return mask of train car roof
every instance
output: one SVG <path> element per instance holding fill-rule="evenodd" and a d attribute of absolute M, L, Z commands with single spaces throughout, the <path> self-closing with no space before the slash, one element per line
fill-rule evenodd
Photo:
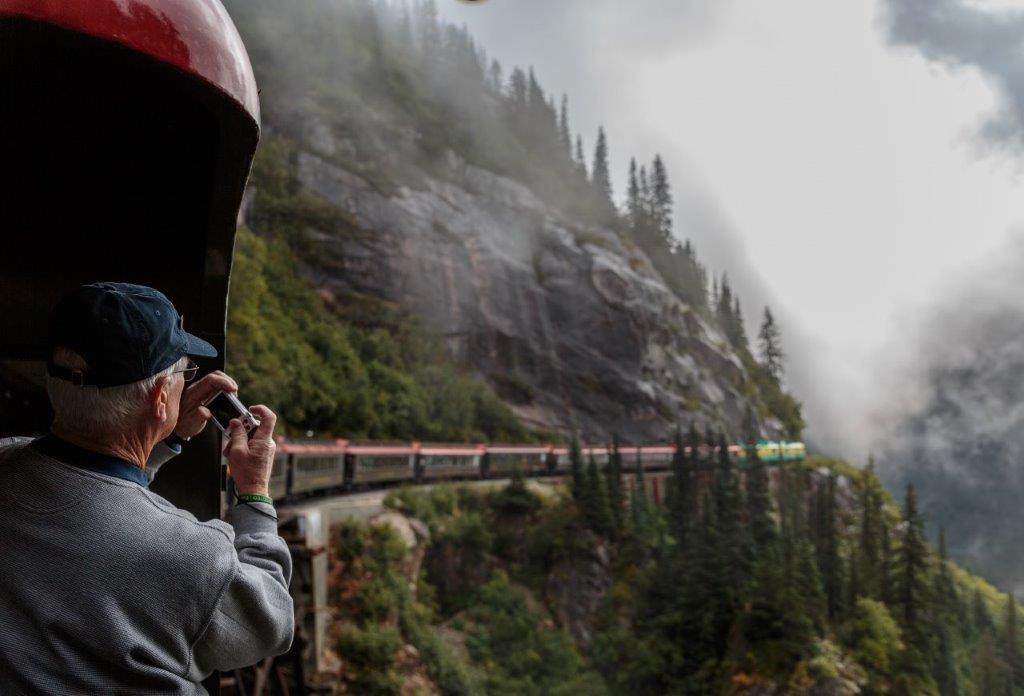
<path fill-rule="evenodd" d="M 430 456 L 476 456 L 480 454 L 484 451 L 483 445 L 435 444 L 430 444 L 421 444 L 418 449 L 420 454 Z"/>
<path fill-rule="evenodd" d="M 344 454 L 346 450 L 345 446 L 333 442 L 315 443 L 297 443 L 287 442 L 278 446 L 278 452 L 294 454 Z"/>
<path fill-rule="evenodd" d="M 541 454 L 546 453 L 550 450 L 550 446 L 514 445 L 500 444 L 498 445 L 486 445 L 486 452 L 493 454 Z"/>
<path fill-rule="evenodd" d="M 390 444 L 374 443 L 357 444 L 349 443 L 345 447 L 346 453 L 358 456 L 363 455 L 376 455 L 380 456 L 399 455 L 410 455 L 415 453 L 417 448 L 413 443 L 394 443 Z"/>

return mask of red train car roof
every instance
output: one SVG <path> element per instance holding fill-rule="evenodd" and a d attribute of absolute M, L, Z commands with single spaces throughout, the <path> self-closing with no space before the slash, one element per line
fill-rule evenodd
<path fill-rule="evenodd" d="M 209 82 L 237 102 L 258 125 L 260 117 L 257 88 L 248 56 L 241 39 L 227 12 L 218 0 L 0 0 L 0 16 L 19 16 L 119 44 Z"/>
<path fill-rule="evenodd" d="M 416 453 L 416 447 L 412 444 L 348 444 L 345 449 L 348 454 L 359 455 L 393 456 L 402 455 L 410 455 Z"/>
<path fill-rule="evenodd" d="M 543 454 L 548 452 L 550 448 L 547 446 L 508 445 L 507 445 L 488 445 L 486 448 L 487 452 L 493 454 Z"/>
<path fill-rule="evenodd" d="M 437 443 L 421 444 L 418 450 L 420 454 L 430 456 L 475 456 L 482 453 L 484 450 L 483 446 L 477 445 L 441 444 Z"/>

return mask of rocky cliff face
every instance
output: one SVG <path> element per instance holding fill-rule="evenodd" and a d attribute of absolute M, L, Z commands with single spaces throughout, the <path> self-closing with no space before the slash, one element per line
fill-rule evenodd
<path fill-rule="evenodd" d="M 676 423 L 721 426 L 737 437 L 756 392 L 739 358 L 720 331 L 682 302 L 666 286 L 643 253 L 609 229 L 577 224 L 546 204 L 524 185 L 467 163 L 449 150 L 426 169 L 403 159 L 401 183 L 381 184 L 357 173 L 356 144 L 335 135 L 327 125 L 307 117 L 293 138 L 298 144 L 293 163 L 301 187 L 344 212 L 359 230 L 308 229 L 304 255 L 309 276 L 329 302 L 350 302 L 353 295 L 380 298 L 410 308 L 432 332 L 444 337 L 453 356 L 487 379 L 525 422 L 542 429 L 567 430 L 576 426 L 588 440 L 608 441 L 614 432 L 630 442 L 668 439 Z M 782 426 L 771 418 L 761 426 L 765 435 L 779 435 Z M 402 143 L 392 149 L 401 159 Z"/>

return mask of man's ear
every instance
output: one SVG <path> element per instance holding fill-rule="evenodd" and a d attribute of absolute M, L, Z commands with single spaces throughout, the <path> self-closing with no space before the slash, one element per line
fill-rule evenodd
<path fill-rule="evenodd" d="M 152 416 L 162 422 L 168 418 L 168 405 L 170 397 L 170 380 L 168 376 L 162 376 L 156 380 L 156 382 L 149 395 L 150 409 Z"/>

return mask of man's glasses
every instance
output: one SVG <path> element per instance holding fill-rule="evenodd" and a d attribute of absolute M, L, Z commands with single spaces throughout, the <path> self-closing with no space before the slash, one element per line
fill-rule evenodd
<path fill-rule="evenodd" d="M 171 374 L 183 373 L 185 382 L 191 381 L 196 377 L 199 367 L 190 357 L 188 360 L 188 366 L 182 370 L 174 370 Z"/>

